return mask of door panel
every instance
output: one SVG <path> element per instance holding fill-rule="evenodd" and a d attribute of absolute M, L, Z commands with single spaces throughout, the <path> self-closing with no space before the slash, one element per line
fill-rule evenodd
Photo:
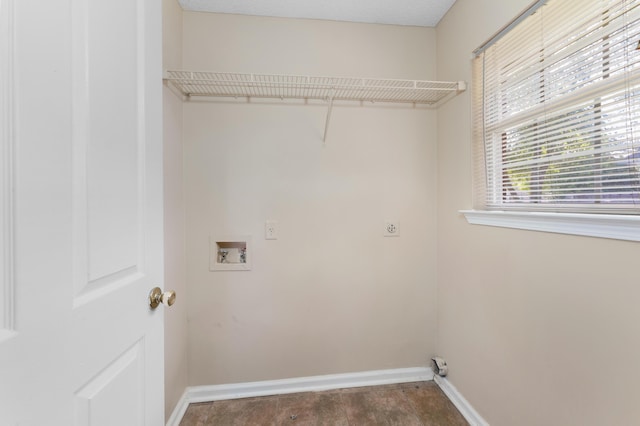
<path fill-rule="evenodd" d="M 144 414 L 143 404 L 144 398 L 144 358 L 142 342 L 137 342 L 134 346 L 122 354 L 78 391 L 75 396 L 76 414 L 76 424 L 92 426 L 134 425 L 143 424 Z"/>
<path fill-rule="evenodd" d="M 144 11 L 142 0 L 119 0 L 107 2 L 74 2 L 73 44 L 74 90 L 73 108 L 77 130 L 74 140 L 76 180 L 76 233 L 82 236 L 76 244 L 89 246 L 78 251 L 78 274 L 76 288 L 83 301 L 89 292 L 133 281 L 141 271 L 142 250 L 144 246 L 142 230 L 140 224 L 143 202 L 146 198 L 144 193 L 145 115 L 143 65 L 145 59 L 143 45 L 144 16 L 139 13 Z"/>
<path fill-rule="evenodd" d="M 144 165 L 140 160 L 144 152 L 144 87 L 140 87 L 144 60 L 144 51 L 138 48 L 142 46 L 143 16 L 138 16 L 138 10 L 142 9 L 140 0 L 89 1 L 87 17 L 81 24 L 87 29 L 86 40 L 81 40 L 88 48 L 77 61 L 87 65 L 88 94 L 84 100 L 88 103 L 87 172 L 89 266 L 88 276 L 90 283 L 107 283 L 121 280 L 137 272 L 139 249 L 143 247 L 140 238 L 140 200 L 144 200 L 141 170 Z"/>
<path fill-rule="evenodd" d="M 12 22 L 9 17 L 12 13 L 12 2 L 5 0 L 0 0 L 0 93 L 5 94 L 0 99 L 0 341 L 10 335 L 13 325 L 13 267 L 12 263 L 13 253 L 13 201 L 12 192 L 13 170 L 13 140 L 12 95 L 13 75 L 10 67 L 12 52 Z"/>

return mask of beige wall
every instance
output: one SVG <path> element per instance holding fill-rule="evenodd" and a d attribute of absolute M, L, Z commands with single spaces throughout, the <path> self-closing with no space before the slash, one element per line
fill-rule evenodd
<path fill-rule="evenodd" d="M 334 106 L 326 146 L 321 141 L 327 107 L 279 102 L 192 102 L 184 104 L 185 180 L 187 211 L 187 250 L 189 294 L 189 381 L 190 385 L 218 384 L 427 365 L 428 357 L 434 353 L 436 290 L 436 145 L 435 111 L 393 106 Z M 434 29 L 190 13 L 184 13 L 184 68 L 198 70 L 426 79 L 435 78 L 435 33 Z M 209 235 L 246 234 L 253 235 L 252 271 L 209 272 Z M 400 220 L 402 235 L 398 238 L 382 237 L 384 219 Z M 279 240 L 264 240 L 264 222 L 268 219 L 279 221 Z"/>
<path fill-rule="evenodd" d="M 164 214 L 165 224 L 164 228 L 165 264 L 165 288 L 177 291 L 177 302 L 169 309 L 164 309 L 165 321 L 165 419 L 169 417 L 187 385 L 187 321 L 185 223 L 185 208 L 183 192 L 182 137 L 182 100 L 164 86 L 163 93 L 163 132 L 164 164 Z M 181 69 L 182 11 L 176 0 L 163 0 L 163 69 Z"/>
<path fill-rule="evenodd" d="M 637 276 L 640 246 L 636 243 L 469 225 L 457 211 L 472 207 L 470 93 L 465 93 L 438 110 L 438 352 L 448 360 L 451 381 L 492 426 L 511 425 L 637 425 L 640 418 L 640 367 L 640 287 Z M 471 80 L 471 51 L 527 6 L 531 1 L 458 0 L 437 27 L 437 62 L 439 79 Z"/>

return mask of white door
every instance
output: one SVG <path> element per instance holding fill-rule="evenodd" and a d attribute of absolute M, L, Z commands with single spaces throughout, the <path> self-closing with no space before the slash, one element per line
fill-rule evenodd
<path fill-rule="evenodd" d="M 0 425 L 40 426 L 99 425 L 110 426 L 163 425 L 163 307 L 149 309 L 148 294 L 154 286 L 162 287 L 161 30 L 161 2 L 154 0 L 0 0 Z"/>

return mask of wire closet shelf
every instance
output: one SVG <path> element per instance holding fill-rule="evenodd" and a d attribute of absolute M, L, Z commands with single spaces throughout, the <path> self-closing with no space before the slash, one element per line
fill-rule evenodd
<path fill-rule="evenodd" d="M 294 99 L 336 101 L 361 101 L 423 104 L 437 106 L 466 89 L 466 82 L 406 80 L 342 77 L 332 77 L 254 74 L 207 72 L 183 71 L 166 71 L 165 79 L 187 98 L 195 96 L 208 97 L 232 97 Z"/>

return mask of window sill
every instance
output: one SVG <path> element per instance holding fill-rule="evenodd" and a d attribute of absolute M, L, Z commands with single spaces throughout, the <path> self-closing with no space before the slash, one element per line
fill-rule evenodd
<path fill-rule="evenodd" d="M 475 224 L 556 233 L 633 241 L 640 241 L 640 216 L 587 214 L 528 212 L 461 210 L 469 224 Z"/>

